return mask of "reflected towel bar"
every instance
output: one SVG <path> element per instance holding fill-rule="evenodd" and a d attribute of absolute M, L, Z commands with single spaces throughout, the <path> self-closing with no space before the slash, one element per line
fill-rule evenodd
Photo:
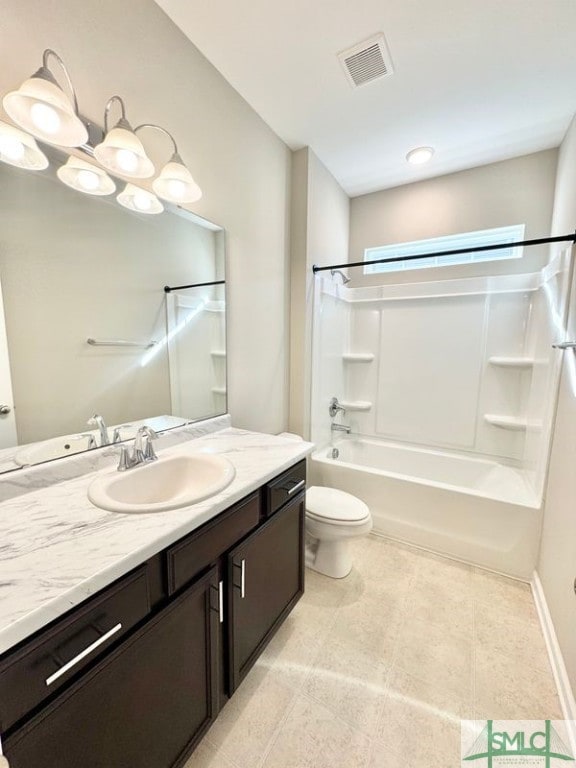
<path fill-rule="evenodd" d="M 92 338 L 88 338 L 86 343 L 92 346 L 108 346 L 133 347 L 150 348 L 157 345 L 158 342 L 154 341 L 148 342 L 137 342 L 119 339 L 115 340 L 96 340 Z"/>

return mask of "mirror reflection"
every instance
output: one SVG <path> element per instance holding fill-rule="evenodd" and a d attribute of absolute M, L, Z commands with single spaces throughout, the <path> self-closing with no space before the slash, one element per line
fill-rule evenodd
<path fill-rule="evenodd" d="M 226 412 L 226 373 L 224 235 L 223 229 L 172 205 L 159 215 L 143 215 L 120 207 L 113 198 L 88 196 L 66 186 L 56 178 L 55 169 L 65 161 L 50 149 L 50 168 L 34 173 L 0 163 L 0 287 L 3 301 L 0 305 L 0 471 L 100 446 L 105 439 L 95 414 L 104 420 L 110 441 L 128 439 L 144 421 L 158 430 Z"/>

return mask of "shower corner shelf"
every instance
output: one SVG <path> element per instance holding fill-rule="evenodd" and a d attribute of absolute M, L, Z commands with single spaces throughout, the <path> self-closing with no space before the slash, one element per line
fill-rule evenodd
<path fill-rule="evenodd" d="M 535 359 L 530 357 L 514 356 L 491 356 L 488 360 L 491 365 L 510 368 L 525 369 L 532 367 L 535 363 Z"/>
<path fill-rule="evenodd" d="M 373 362 L 375 355 L 372 353 L 345 353 L 341 356 L 344 362 L 357 363 L 364 363 Z"/>
<path fill-rule="evenodd" d="M 338 403 L 347 411 L 368 411 L 372 409 L 372 402 L 368 401 L 348 401 L 342 400 Z"/>
<path fill-rule="evenodd" d="M 484 420 L 493 426 L 514 431 L 525 431 L 527 428 L 527 419 L 522 417 L 517 417 L 494 414 L 484 414 Z"/>

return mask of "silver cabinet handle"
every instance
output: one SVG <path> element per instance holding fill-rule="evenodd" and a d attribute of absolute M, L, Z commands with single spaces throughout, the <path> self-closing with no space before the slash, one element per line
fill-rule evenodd
<path fill-rule="evenodd" d="M 122 628 L 122 624 L 119 623 L 99 638 L 70 661 L 63 666 L 56 672 L 47 678 L 45 682 L 48 687 L 83 659 L 108 640 Z"/>
<path fill-rule="evenodd" d="M 290 489 L 289 488 L 288 492 L 289 497 L 305 486 L 306 482 L 305 480 L 302 480 L 299 482 L 294 486 Z"/>
<path fill-rule="evenodd" d="M 10 406 L 6 405 L 0 405 L 0 415 L 6 415 L 10 413 L 12 411 L 11 410 Z"/>
<path fill-rule="evenodd" d="M 562 350 L 569 349 L 575 349 L 576 347 L 576 341 L 571 341 L 573 342 L 566 341 L 568 342 L 563 342 L 555 344 L 551 344 L 553 348 Z"/>
<path fill-rule="evenodd" d="M 224 622 L 224 610 L 223 587 L 223 581 L 219 581 L 218 591 L 219 593 L 219 622 L 222 623 Z"/>
<path fill-rule="evenodd" d="M 244 599 L 245 597 L 245 570 L 246 572 L 245 563 L 245 559 L 242 559 L 241 564 L 241 598 Z"/>

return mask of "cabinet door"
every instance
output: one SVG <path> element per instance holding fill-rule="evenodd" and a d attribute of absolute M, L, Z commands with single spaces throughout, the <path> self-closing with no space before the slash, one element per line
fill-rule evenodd
<path fill-rule="evenodd" d="M 218 649 L 218 589 L 217 572 L 215 568 L 153 618 L 82 678 L 3 743 L 12 768 L 169 768 L 180 765 L 215 716 Z"/>
<path fill-rule="evenodd" d="M 229 682 L 232 693 L 236 688 L 281 623 L 303 593 L 304 587 L 304 517 L 305 509 L 304 494 L 300 494 L 286 505 L 228 555 L 228 626 Z"/>

